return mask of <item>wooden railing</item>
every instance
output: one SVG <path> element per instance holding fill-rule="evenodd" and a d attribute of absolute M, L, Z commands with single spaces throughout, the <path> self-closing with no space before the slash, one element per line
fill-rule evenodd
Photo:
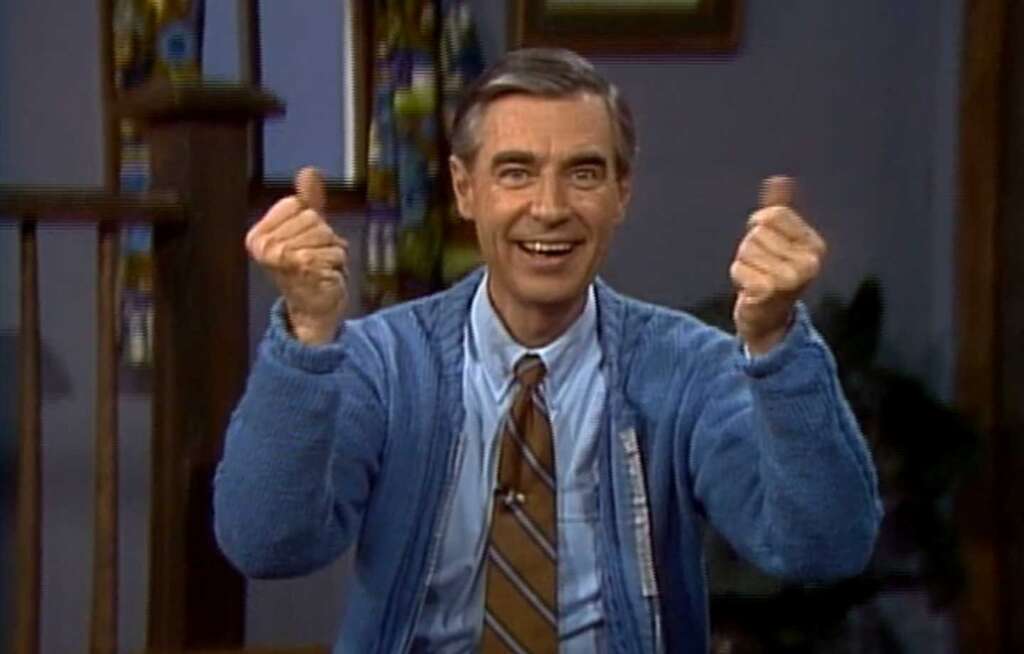
<path fill-rule="evenodd" d="M 117 489 L 118 470 L 117 451 L 117 353 L 116 342 L 117 308 L 116 293 L 119 228 L 124 221 L 137 221 L 144 215 L 149 222 L 184 222 L 186 213 L 173 194 L 156 194 L 144 197 L 122 198 L 99 192 L 73 192 L 53 189 L 0 187 L 0 216 L 19 216 L 21 274 L 19 344 L 19 451 L 17 491 L 16 554 L 16 589 L 14 636 L 14 653 L 27 654 L 39 651 L 41 556 L 41 430 L 40 337 L 37 238 L 37 224 L 54 221 L 95 224 L 98 231 L 97 304 L 98 349 L 95 408 L 95 461 L 93 578 L 90 634 L 90 652 L 116 652 L 117 618 Z"/>
<path fill-rule="evenodd" d="M 0 186 L 0 217 L 19 223 L 21 260 L 18 381 L 19 395 L 19 445 L 17 496 L 14 654 L 39 653 L 42 535 L 40 338 L 37 225 L 58 222 L 93 227 L 98 231 L 97 274 L 97 335 L 94 551 L 89 652 L 106 654 L 118 651 L 117 563 L 118 559 L 117 304 L 116 283 L 120 227 L 127 222 L 146 222 L 153 226 L 154 361 L 153 366 L 152 465 L 147 650 L 153 652 L 238 652 L 244 641 L 244 581 L 220 555 L 212 534 L 211 485 L 230 411 L 240 395 L 248 366 L 248 302 L 246 257 L 242 245 L 249 202 L 248 126 L 251 119 L 283 109 L 276 99 L 255 89 L 221 86 L 151 87 L 119 102 L 118 112 L 144 123 L 150 148 L 153 194 L 125 196 L 99 191 Z"/>

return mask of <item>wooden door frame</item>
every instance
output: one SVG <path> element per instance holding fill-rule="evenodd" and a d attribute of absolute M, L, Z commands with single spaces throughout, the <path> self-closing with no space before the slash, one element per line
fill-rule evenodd
<path fill-rule="evenodd" d="M 1020 468 L 1024 468 L 1024 447 L 1018 444 L 1024 412 L 1024 368 L 1015 352 L 1021 346 L 1012 339 L 1024 326 L 1024 296 L 1011 293 L 1012 281 L 1024 274 L 1020 253 L 1024 245 L 1024 231 L 1010 219 L 1015 210 L 1024 209 L 1024 196 L 1013 188 L 1023 180 L 1017 170 L 1024 162 L 1019 152 L 1024 145 L 1024 128 L 1010 121 L 1011 110 L 1024 101 L 1023 58 L 1008 46 L 1024 37 L 1024 9 L 1009 0 L 967 0 L 964 4 L 960 105 L 959 216 L 955 237 L 957 354 L 956 403 L 981 433 L 980 463 L 958 497 L 957 510 L 968 577 L 967 591 L 960 608 L 960 642 L 962 651 L 1007 652 L 1024 651 L 1024 608 L 1024 529 L 1022 525 Z"/>

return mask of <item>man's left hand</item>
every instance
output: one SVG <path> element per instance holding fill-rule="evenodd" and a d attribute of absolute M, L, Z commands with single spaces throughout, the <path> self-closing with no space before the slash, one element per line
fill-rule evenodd
<path fill-rule="evenodd" d="M 737 331 L 752 354 L 765 354 L 784 339 L 789 327 L 795 304 L 803 291 L 818 275 L 827 249 L 824 239 L 793 209 L 795 182 L 790 177 L 774 176 L 764 181 L 758 210 L 751 214 L 747 226 L 748 230 L 740 244 L 729 272 L 738 293 L 733 315 Z"/>

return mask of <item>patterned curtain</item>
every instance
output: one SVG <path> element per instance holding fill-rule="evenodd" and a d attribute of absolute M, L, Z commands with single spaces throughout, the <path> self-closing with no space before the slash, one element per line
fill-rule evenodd
<path fill-rule="evenodd" d="M 466 0 L 376 0 L 374 7 L 374 55 L 373 110 L 369 135 L 366 246 L 363 304 L 368 311 L 432 291 L 468 272 L 478 261 L 473 237 L 456 217 L 447 180 L 447 144 L 451 118 L 460 93 L 483 69 L 482 57 Z"/>
<path fill-rule="evenodd" d="M 115 0 L 113 11 L 114 61 L 115 85 L 118 91 L 130 90 L 156 78 L 184 81 L 197 80 L 200 74 L 200 53 L 204 0 Z M 121 313 L 119 340 L 123 362 L 130 366 L 149 366 L 152 361 L 152 274 L 151 231 L 147 225 L 123 229 L 119 278 Z M 119 124 L 119 191 L 123 193 L 143 193 L 150 189 L 149 151 L 133 121 L 125 120 Z"/>

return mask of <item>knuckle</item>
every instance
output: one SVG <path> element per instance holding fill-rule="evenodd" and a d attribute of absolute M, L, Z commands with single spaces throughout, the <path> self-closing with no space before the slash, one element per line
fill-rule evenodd
<path fill-rule="evenodd" d="M 272 239 L 270 235 L 262 235 L 255 238 L 253 244 L 253 248 L 259 257 L 265 259 L 268 257 L 268 251 L 272 243 Z"/>
<path fill-rule="evenodd" d="M 297 262 L 300 268 L 305 271 L 310 271 L 316 267 L 316 258 L 312 251 L 308 250 L 304 250 L 297 253 Z"/>
<path fill-rule="evenodd" d="M 313 229 L 317 239 L 326 244 L 337 244 L 338 238 L 332 229 L 326 222 L 320 221 Z"/>
<path fill-rule="evenodd" d="M 301 276 L 304 271 L 304 266 L 301 253 L 288 250 L 283 250 L 280 259 L 282 269 L 287 271 L 291 274 Z"/>
<path fill-rule="evenodd" d="M 799 287 L 800 283 L 800 275 L 795 268 L 789 266 L 785 266 L 780 269 L 779 276 L 779 290 L 791 291 Z"/>
<path fill-rule="evenodd" d="M 730 275 L 733 280 L 740 280 L 743 275 L 743 266 L 741 262 L 735 259 L 730 266 L 729 271 Z"/>
<path fill-rule="evenodd" d="M 325 219 L 321 213 L 314 209 L 308 208 L 302 211 L 301 217 L 306 221 L 312 224 L 322 225 L 326 226 L 327 224 Z"/>
<path fill-rule="evenodd" d="M 785 217 L 788 210 L 786 207 L 776 206 L 763 209 L 764 216 L 761 222 L 763 225 L 772 226 L 778 225 Z"/>
<path fill-rule="evenodd" d="M 273 267 L 280 270 L 286 270 L 288 267 L 288 258 L 285 252 L 282 248 L 274 248 L 267 254 L 266 259 L 267 263 Z"/>
<path fill-rule="evenodd" d="M 817 256 L 812 256 L 807 261 L 804 268 L 804 276 L 809 279 L 812 278 L 817 277 L 821 269 L 821 259 Z"/>
<path fill-rule="evenodd" d="M 251 250 L 253 241 L 257 233 L 258 233 L 257 226 L 254 226 L 246 232 L 244 239 L 244 243 L 247 249 Z"/>
<path fill-rule="evenodd" d="M 284 256 L 287 249 L 285 240 L 274 238 L 267 245 L 267 250 L 272 257 L 280 261 L 284 261 Z"/>
<path fill-rule="evenodd" d="M 742 240 L 737 250 L 737 258 L 750 258 L 753 254 L 754 244 L 752 233 Z"/>

